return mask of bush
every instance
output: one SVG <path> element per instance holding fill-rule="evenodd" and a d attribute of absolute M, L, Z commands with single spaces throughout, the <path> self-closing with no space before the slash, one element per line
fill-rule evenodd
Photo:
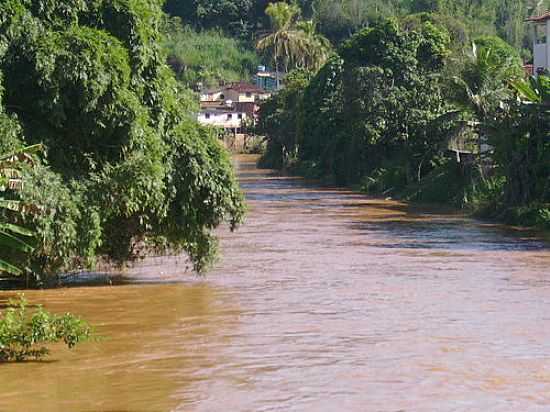
<path fill-rule="evenodd" d="M 90 339 L 92 335 L 92 330 L 86 322 L 68 313 L 61 316 L 52 314 L 46 311 L 39 305 L 35 311 L 30 314 L 28 301 L 21 295 L 18 300 L 12 300 L 8 302 L 9 307 L 0 314 L 0 362 L 23 361 L 30 358 L 38 360 L 50 354 L 49 349 L 44 345 L 62 342 L 71 349 L 80 343 Z"/>
<path fill-rule="evenodd" d="M 548 205 L 538 204 L 532 204 L 532 205 L 507 209 L 503 213 L 504 220 L 509 224 L 530 227 L 534 227 L 545 230 L 550 230 L 550 208 Z"/>
<path fill-rule="evenodd" d="M 383 167 L 375 169 L 370 175 L 363 178 L 360 185 L 361 191 L 367 194 L 377 194 L 392 195 L 401 190 L 407 183 L 407 178 L 406 171 L 403 167 L 395 166 L 386 168 Z"/>

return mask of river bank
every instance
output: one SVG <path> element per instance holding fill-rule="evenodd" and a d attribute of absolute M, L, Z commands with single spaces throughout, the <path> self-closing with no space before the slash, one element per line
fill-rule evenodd
<path fill-rule="evenodd" d="M 504 224 L 509 226 L 511 230 L 532 232 L 550 241 L 550 205 L 534 204 L 529 206 L 504 208 L 495 203 L 495 199 L 491 199 L 492 194 L 485 193 L 491 189 L 483 188 L 477 189 L 478 193 L 471 187 L 461 187 L 461 193 L 447 194 L 440 196 L 444 198 L 452 198 L 446 201 L 427 201 L 415 200 L 413 194 L 419 187 L 414 185 L 397 188 L 389 188 L 384 193 L 374 187 L 366 188 L 364 182 L 348 186 L 341 186 L 336 184 L 333 177 L 323 175 L 316 166 L 308 162 L 295 162 L 278 170 L 282 175 L 304 178 L 328 187 L 339 187 L 363 195 L 382 200 L 392 200 L 405 203 L 410 207 L 420 210 L 432 210 L 450 214 L 459 214 L 474 219 L 478 219 L 493 224 Z M 466 203 L 457 202 L 456 197 L 462 195 L 468 190 L 473 199 Z M 259 167 L 269 169 L 270 159 L 265 160 L 260 157 L 258 161 Z"/>

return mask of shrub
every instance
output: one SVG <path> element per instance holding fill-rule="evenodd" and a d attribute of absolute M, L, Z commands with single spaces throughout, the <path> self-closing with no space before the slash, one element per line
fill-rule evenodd
<path fill-rule="evenodd" d="M 57 315 L 47 312 L 40 306 L 31 313 L 28 308 L 29 304 L 23 295 L 16 300 L 9 300 L 8 307 L 0 316 L 0 362 L 17 361 L 23 361 L 30 358 L 38 360 L 50 354 L 50 352 L 46 345 L 61 342 L 71 348 L 82 342 L 90 339 L 92 335 L 92 330 L 86 322 L 71 314 Z"/>

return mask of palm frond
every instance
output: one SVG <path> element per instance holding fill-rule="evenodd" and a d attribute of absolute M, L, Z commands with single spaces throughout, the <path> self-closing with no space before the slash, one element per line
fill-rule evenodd
<path fill-rule="evenodd" d="M 0 259 L 0 273 L 4 273 L 15 276 L 20 276 L 23 272 L 22 270 L 4 260 Z"/>

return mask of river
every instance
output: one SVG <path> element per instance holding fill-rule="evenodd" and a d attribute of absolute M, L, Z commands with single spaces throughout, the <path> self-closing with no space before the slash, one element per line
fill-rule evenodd
<path fill-rule="evenodd" d="M 102 339 L 71 350 L 56 346 L 47 361 L 0 365 L 0 411 L 102 411 L 106 412 L 195 411 L 369 411 L 379 412 L 418 411 L 550 411 L 550 246 L 526 232 L 474 221 L 452 212 L 427 210 L 400 203 L 363 197 L 344 190 L 322 188 L 311 183 L 256 169 L 252 157 L 242 156 L 236 159 L 250 209 L 246 224 L 234 233 L 220 229 L 222 260 L 205 278 L 182 274 L 180 268 L 155 267 L 131 281 L 112 286 L 84 285 L 51 290 L 25 292 L 28 299 L 56 312 L 75 311 L 94 324 Z M 1 292 L 0 301 L 15 293 Z"/>

